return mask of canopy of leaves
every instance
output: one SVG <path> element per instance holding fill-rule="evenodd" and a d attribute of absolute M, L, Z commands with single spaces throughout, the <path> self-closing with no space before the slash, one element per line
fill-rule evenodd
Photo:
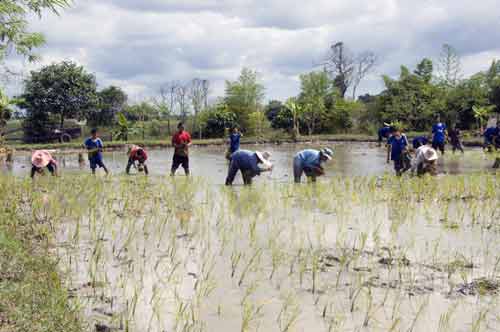
<path fill-rule="evenodd" d="M 44 37 L 40 33 L 28 32 L 28 16 L 33 13 L 39 16 L 41 16 L 43 10 L 46 9 L 56 13 L 60 9 L 69 5 L 70 0 L 0 0 L 0 61 L 2 61 L 8 53 L 12 50 L 21 55 L 27 57 L 29 61 L 37 60 L 37 56 L 33 53 L 33 49 L 44 44 Z"/>
<path fill-rule="evenodd" d="M 116 114 L 123 111 L 126 104 L 128 98 L 126 94 L 120 87 L 111 86 L 97 93 L 98 99 L 98 105 L 95 109 L 91 110 L 86 114 L 86 118 L 89 124 L 93 126 L 105 126 L 110 125 L 114 122 Z"/>
<path fill-rule="evenodd" d="M 232 112 L 229 109 L 224 103 L 218 103 L 203 111 L 200 115 L 200 120 L 204 125 L 204 131 L 205 136 L 210 138 L 217 137 L 221 137 L 225 134 L 226 130 L 238 125 L 237 120 L 237 116 Z"/>

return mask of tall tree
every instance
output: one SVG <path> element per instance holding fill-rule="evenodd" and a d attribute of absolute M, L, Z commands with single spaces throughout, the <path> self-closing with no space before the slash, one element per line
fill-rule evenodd
<path fill-rule="evenodd" d="M 250 114 L 261 110 L 262 102 L 264 95 L 264 86 L 258 82 L 258 76 L 257 72 L 247 68 L 243 68 L 237 81 L 226 81 L 225 98 L 225 103 L 229 111 L 237 115 L 237 121 L 242 128 L 246 129 L 249 123 L 249 118 Z"/>
<path fill-rule="evenodd" d="M 179 111 L 182 121 L 185 122 L 189 113 L 189 84 L 187 83 L 181 83 L 183 84 L 179 84 L 175 90 L 175 96 L 179 109 Z"/>
<path fill-rule="evenodd" d="M 308 73 L 300 76 L 301 84 L 301 91 L 299 101 L 303 109 L 302 115 L 307 126 L 309 135 L 312 135 L 315 131 L 317 126 L 321 121 L 322 116 L 326 110 L 325 102 L 327 97 L 333 93 L 331 80 L 330 80 L 326 71 L 313 72 Z"/>
<path fill-rule="evenodd" d="M 88 113 L 97 107 L 98 101 L 95 77 L 91 74 L 86 72 L 84 68 L 72 62 L 64 61 L 63 62 L 47 66 L 37 71 L 32 71 L 29 78 L 25 80 L 24 92 L 22 96 L 24 100 L 23 106 L 27 111 L 29 115 L 37 115 L 46 114 L 43 116 L 34 116 L 42 120 L 51 117 L 57 117 L 60 129 L 64 124 L 64 120 L 68 118 L 75 118 L 82 119 L 86 117 Z"/>
<path fill-rule="evenodd" d="M 449 44 L 443 44 L 438 64 L 438 75 L 440 82 L 449 88 L 453 88 L 457 86 L 461 78 L 461 61 L 457 51 Z"/>
<path fill-rule="evenodd" d="M 417 64 L 417 68 L 415 69 L 414 73 L 419 77 L 426 83 L 430 83 L 432 79 L 433 75 L 433 61 L 427 58 L 424 58 L 421 62 Z"/>
<path fill-rule="evenodd" d="M 341 41 L 332 45 L 326 58 L 322 65 L 332 78 L 341 98 L 344 98 L 348 90 L 352 85 L 353 91 L 353 98 L 355 98 L 357 89 L 360 83 L 375 66 L 377 61 L 377 57 L 372 51 L 365 51 L 356 55 Z"/>
<path fill-rule="evenodd" d="M 197 124 L 199 114 L 202 110 L 204 106 L 205 101 L 207 97 L 207 91 L 204 89 L 208 81 L 196 78 L 191 81 L 190 85 L 189 94 L 189 98 L 194 111 L 193 126 L 194 130 L 197 130 L 199 134 L 201 139 L 202 132 L 201 127 L 199 128 Z"/>

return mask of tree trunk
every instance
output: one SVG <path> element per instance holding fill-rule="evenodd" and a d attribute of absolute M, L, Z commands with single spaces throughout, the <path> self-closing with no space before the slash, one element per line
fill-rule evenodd
<path fill-rule="evenodd" d="M 64 127 L 64 113 L 61 113 L 60 122 L 60 129 L 62 130 Z"/>

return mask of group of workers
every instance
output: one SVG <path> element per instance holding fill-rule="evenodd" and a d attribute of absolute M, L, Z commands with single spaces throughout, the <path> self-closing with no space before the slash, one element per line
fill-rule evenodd
<path fill-rule="evenodd" d="M 448 137 L 454 151 L 459 150 L 463 153 L 460 130 L 456 127 L 448 131 L 445 124 L 438 122 L 432 128 L 431 140 L 424 136 L 415 137 L 412 141 L 412 150 L 406 135 L 398 128 L 385 123 L 378 133 L 380 146 L 385 138 L 387 146 L 387 163 L 393 161 L 395 171 L 398 176 L 411 169 L 413 173 L 420 175 L 427 173 L 433 175 L 437 174 L 436 166 L 438 158 L 438 150 L 445 154 L 445 147 Z M 240 142 L 242 135 L 236 126 L 229 136 L 226 157 L 229 162 L 228 174 L 225 181 L 226 185 L 232 185 L 237 173 L 241 172 L 244 184 L 248 185 L 252 183 L 252 179 L 264 172 L 272 171 L 273 165 L 270 160 L 271 154 L 267 152 L 240 150 Z M 333 159 L 333 151 L 327 147 L 319 150 L 309 149 L 298 152 L 293 158 L 293 170 L 294 182 L 300 183 L 303 174 L 313 183 L 320 176 L 325 174 L 323 164 Z M 172 137 L 172 144 L 174 151 L 170 175 L 174 176 L 178 168 L 182 166 L 186 176 L 190 176 L 189 161 L 189 148 L 192 143 L 191 135 L 185 130 L 183 123 L 179 123 L 176 131 Z M 97 168 L 102 168 L 107 175 L 109 171 L 103 162 L 103 141 L 99 138 L 97 129 L 92 129 L 90 137 L 85 140 L 84 145 L 87 151 L 89 163 L 92 173 L 95 174 Z M 57 175 L 58 167 L 57 162 L 47 150 L 36 150 L 32 155 L 32 164 L 31 175 L 32 179 L 36 174 L 43 174 L 46 168 L 52 175 Z M 128 160 L 125 170 L 128 175 L 132 167 L 148 175 L 149 171 L 146 162 L 148 158 L 147 150 L 134 144 L 127 150 Z M 494 127 L 489 128 L 484 132 L 485 142 L 485 148 L 495 147 L 500 149 L 500 122 Z M 411 150 L 415 151 L 412 159 Z"/>
<path fill-rule="evenodd" d="M 448 130 L 444 123 L 439 121 L 433 125 L 430 139 L 425 136 L 417 136 L 412 141 L 412 146 L 416 156 L 412 159 L 410 145 L 405 134 L 398 128 L 386 123 L 378 132 L 379 147 L 385 138 L 387 142 L 387 163 L 393 161 L 396 174 L 399 176 L 410 169 L 420 175 L 425 173 L 436 174 L 436 165 L 438 158 L 438 149 L 444 156 L 447 140 L 451 145 L 454 154 L 457 150 L 464 153 L 460 129 L 456 126 Z M 484 136 L 484 149 L 490 151 L 494 149 L 500 149 L 500 121 L 497 121 L 496 126 L 487 128 L 482 135 Z"/>

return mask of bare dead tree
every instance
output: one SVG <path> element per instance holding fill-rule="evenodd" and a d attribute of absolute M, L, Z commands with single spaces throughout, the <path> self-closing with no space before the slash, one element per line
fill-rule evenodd
<path fill-rule="evenodd" d="M 351 86 L 353 89 L 353 96 L 356 96 L 356 91 L 360 83 L 373 68 L 376 64 L 377 57 L 372 51 L 366 51 L 356 55 L 347 48 L 343 42 L 337 42 L 331 46 L 328 54 L 325 59 L 321 64 L 328 73 L 333 79 L 335 87 L 338 89 L 341 98 L 345 97 L 347 91 Z"/>
<path fill-rule="evenodd" d="M 377 57 L 372 51 L 366 51 L 361 53 L 356 57 L 355 62 L 355 68 L 353 76 L 352 84 L 353 100 L 356 100 L 356 95 L 357 89 L 362 80 L 373 70 L 377 63 Z"/>
<path fill-rule="evenodd" d="M 194 111 L 193 127 L 199 131 L 200 138 L 201 140 L 201 128 L 197 128 L 197 121 L 199 114 L 203 108 L 204 98 L 204 81 L 198 78 L 194 78 L 190 83 L 189 90 L 189 98 Z"/>
<path fill-rule="evenodd" d="M 203 97 L 204 103 L 204 107 L 205 109 L 208 108 L 208 96 L 210 92 L 210 81 L 205 79 L 205 80 L 202 81 Z"/>
<path fill-rule="evenodd" d="M 438 66 L 439 78 L 442 83 L 449 87 L 455 87 L 458 83 L 461 78 L 461 61 L 460 57 L 455 49 L 450 45 L 444 43 L 438 62 Z"/>
<path fill-rule="evenodd" d="M 177 87 L 175 91 L 176 101 L 179 107 L 179 111 L 181 118 L 182 121 L 185 122 L 187 118 L 189 111 L 189 89 L 190 91 L 189 83 L 182 83 L 177 86 Z"/>

